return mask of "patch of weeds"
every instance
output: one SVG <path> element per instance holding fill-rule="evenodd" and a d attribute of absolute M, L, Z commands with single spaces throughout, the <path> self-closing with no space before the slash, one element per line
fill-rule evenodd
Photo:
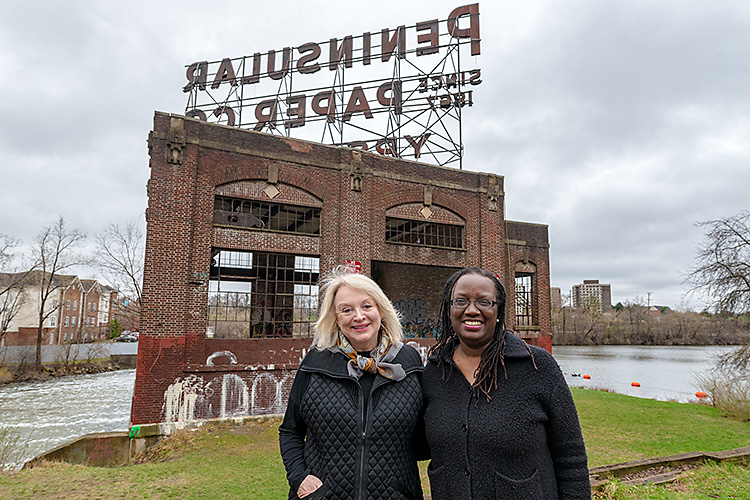
<path fill-rule="evenodd" d="M 206 432 L 204 428 L 195 428 L 176 431 L 150 447 L 133 457 L 131 462 L 135 464 L 168 462 L 186 455 L 192 450 L 197 448 L 196 441 Z"/>

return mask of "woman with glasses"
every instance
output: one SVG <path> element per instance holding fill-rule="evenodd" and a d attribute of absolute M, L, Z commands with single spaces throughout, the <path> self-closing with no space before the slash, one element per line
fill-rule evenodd
<path fill-rule="evenodd" d="M 421 358 L 415 349 L 402 343 L 402 330 L 397 313 L 381 289 L 373 280 L 360 274 L 348 274 L 337 268 L 324 280 L 321 291 L 323 295 L 319 318 L 315 326 L 313 345 L 297 371 L 283 422 L 280 428 L 280 448 L 290 487 L 289 499 L 303 499 L 380 500 L 423 499 L 416 456 L 426 454 L 426 446 L 415 442 L 415 436 L 423 436 L 421 414 L 423 399 L 420 380 L 423 368 Z"/>
<path fill-rule="evenodd" d="M 455 273 L 446 283 L 441 306 L 441 331 L 431 351 L 423 376 L 423 389 L 425 397 L 425 424 L 431 459 L 428 469 L 433 500 L 490 499 L 589 499 L 591 495 L 585 449 L 574 403 L 561 371 L 552 356 L 545 350 L 528 344 L 505 328 L 504 317 L 506 298 L 503 286 L 494 274 L 477 268 L 465 268 Z"/>

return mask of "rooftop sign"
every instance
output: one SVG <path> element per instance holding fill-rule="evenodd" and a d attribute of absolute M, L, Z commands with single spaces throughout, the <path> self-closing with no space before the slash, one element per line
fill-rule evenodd
<path fill-rule="evenodd" d="M 479 9 L 476 3 L 454 8 L 445 20 L 432 19 L 409 27 L 401 26 L 337 38 L 324 42 L 309 42 L 293 48 L 273 49 L 247 56 L 195 62 L 187 67 L 184 91 L 189 94 L 185 115 L 217 123 L 369 150 L 397 157 L 427 160 L 442 165 L 462 162 L 461 115 L 463 108 L 474 105 L 474 90 L 482 81 L 480 68 L 462 69 L 460 57 L 469 58 L 480 55 Z"/>

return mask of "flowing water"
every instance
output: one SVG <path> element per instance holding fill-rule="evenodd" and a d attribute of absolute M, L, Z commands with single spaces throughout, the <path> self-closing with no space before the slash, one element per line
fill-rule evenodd
<path fill-rule="evenodd" d="M 135 377 L 135 369 L 104 373 L 64 377 L 48 381 L 12 384 L 0 388 L 0 432 L 4 429 L 17 433 L 28 445 L 20 460 L 25 461 L 86 433 L 127 430 Z M 695 392 L 701 389 L 694 377 L 710 368 L 714 356 L 727 352 L 733 348 L 722 346 L 657 347 L 647 346 L 554 346 L 553 353 L 564 373 L 569 385 L 606 389 L 632 396 L 686 402 L 695 399 Z M 631 382 L 639 382 L 641 387 L 632 387 Z M 589 380 L 583 379 L 582 374 L 591 375 Z"/>
<path fill-rule="evenodd" d="M 84 434 L 98 432 L 127 431 L 136 370 L 121 370 L 107 373 L 68 376 L 46 381 L 11 384 L 0 388 L 0 429 L 19 437 L 26 445 L 21 456 L 13 460 L 22 462 Z"/>

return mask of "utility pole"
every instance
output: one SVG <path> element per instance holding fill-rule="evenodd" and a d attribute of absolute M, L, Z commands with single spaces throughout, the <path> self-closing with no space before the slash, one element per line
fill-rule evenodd
<path fill-rule="evenodd" d="M 647 308 L 650 309 L 650 298 L 651 292 L 647 292 L 648 297 L 647 302 Z"/>

